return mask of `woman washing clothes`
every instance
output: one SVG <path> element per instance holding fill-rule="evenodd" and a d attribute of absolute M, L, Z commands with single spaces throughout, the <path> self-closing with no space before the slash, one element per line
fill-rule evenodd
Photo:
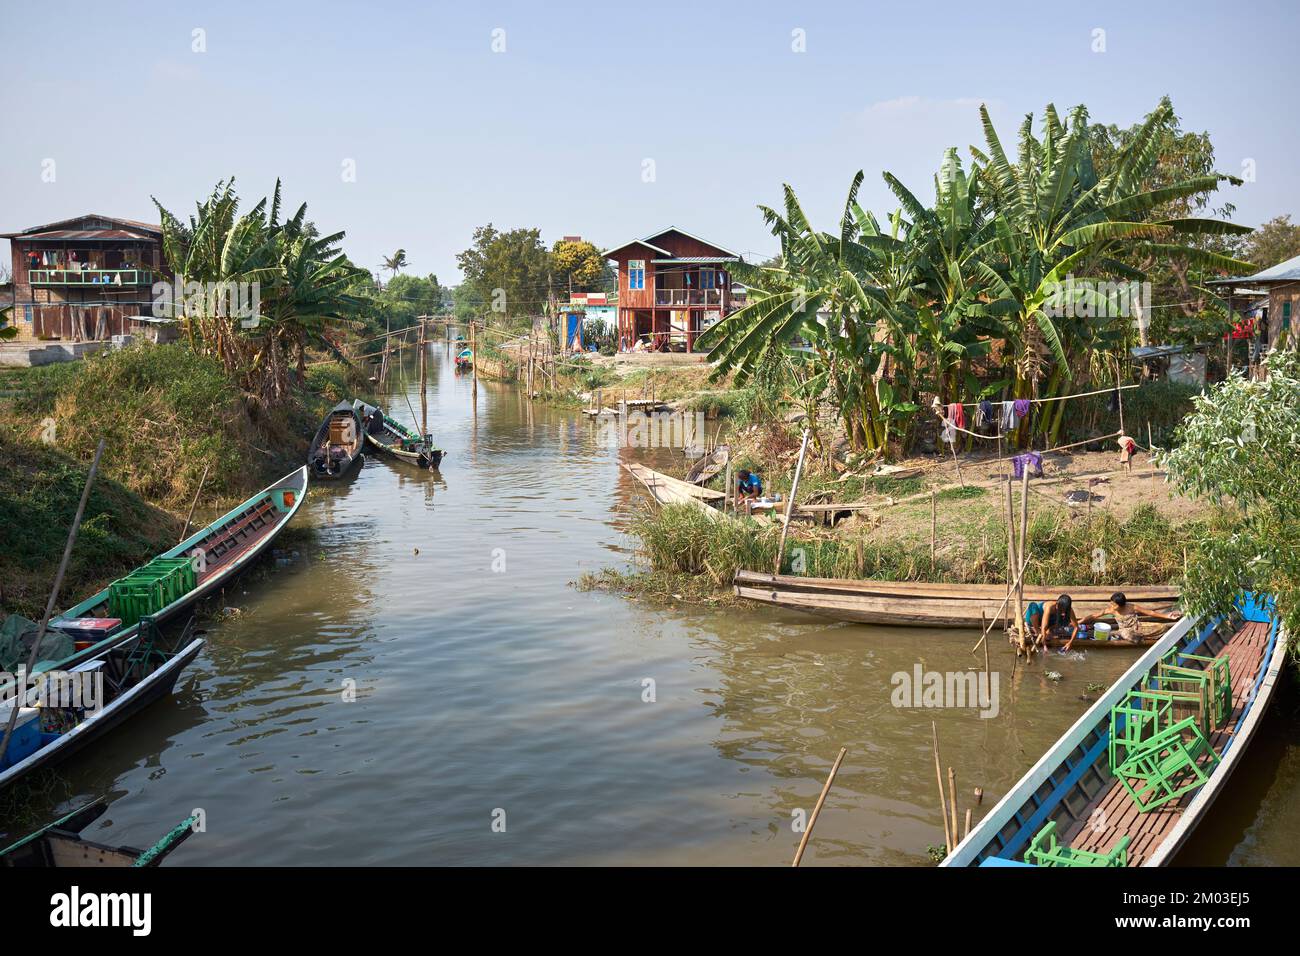
<path fill-rule="evenodd" d="M 1123 592 L 1115 592 L 1110 599 L 1110 603 L 1104 612 L 1086 617 L 1082 623 L 1091 623 L 1108 619 L 1113 620 L 1119 637 L 1125 640 L 1134 641 L 1148 640 L 1157 637 L 1167 629 L 1169 624 L 1179 620 L 1180 614 L 1169 615 L 1129 602 Z M 1154 618 L 1154 620 L 1142 621 L 1141 617 Z"/>

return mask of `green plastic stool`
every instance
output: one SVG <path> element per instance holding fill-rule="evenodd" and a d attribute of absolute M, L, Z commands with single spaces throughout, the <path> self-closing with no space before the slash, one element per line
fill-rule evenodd
<path fill-rule="evenodd" d="M 1024 855 L 1024 861 L 1036 866 L 1059 867 L 1127 867 L 1127 849 L 1131 841 L 1129 836 L 1122 837 L 1110 852 L 1104 854 L 1060 845 L 1056 836 L 1056 822 L 1052 821 L 1042 828 L 1036 835 Z"/>

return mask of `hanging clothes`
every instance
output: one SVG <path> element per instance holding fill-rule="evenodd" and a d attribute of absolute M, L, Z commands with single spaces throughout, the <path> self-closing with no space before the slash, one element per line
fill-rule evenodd
<path fill-rule="evenodd" d="M 1017 426 L 1018 422 L 1014 407 L 1015 403 L 1011 401 L 1005 401 L 1001 403 L 1001 426 L 1003 432 L 1008 432 L 1014 430 Z"/>
<path fill-rule="evenodd" d="M 948 419 L 955 424 L 958 429 L 964 429 L 966 425 L 964 411 L 962 404 L 953 402 L 948 407 Z"/>
<path fill-rule="evenodd" d="M 1014 401 L 1014 410 L 1018 419 L 1023 419 L 1028 417 L 1031 407 L 1031 402 L 1027 399 L 1019 399 Z"/>
<path fill-rule="evenodd" d="M 954 422 L 950 419 L 944 419 L 942 423 L 940 440 L 953 446 L 957 439 L 957 431 Z"/>
<path fill-rule="evenodd" d="M 1120 435 L 1117 441 L 1121 451 L 1120 458 L 1120 463 L 1126 463 L 1130 461 L 1136 452 L 1137 448 L 1136 443 L 1132 438 L 1126 435 Z"/>
<path fill-rule="evenodd" d="M 1031 476 L 1038 478 L 1043 477 L 1042 466 L 1042 456 L 1040 452 L 1030 451 L 1012 457 L 1013 477 L 1019 480 L 1023 475 L 1027 467 Z"/>
<path fill-rule="evenodd" d="M 984 428 L 995 423 L 993 407 L 991 401 L 984 399 L 978 403 L 976 415 L 976 428 Z"/>

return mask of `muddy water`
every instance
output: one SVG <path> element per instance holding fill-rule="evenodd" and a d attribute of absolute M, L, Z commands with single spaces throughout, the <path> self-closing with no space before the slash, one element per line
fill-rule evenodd
<path fill-rule="evenodd" d="M 944 766 L 954 766 L 963 812 L 978 785 L 986 794 L 975 819 L 1086 709 L 1089 682 L 1110 682 L 1132 661 L 1126 652 L 1098 652 L 1026 668 L 996 644 L 991 664 L 999 679 L 998 713 L 893 706 L 894 674 L 982 668 L 971 634 L 837 625 L 765 610 L 662 609 L 569 587 L 582 572 L 631 562 L 624 524 L 638 494 L 581 414 L 529 406 L 513 390 L 480 384 L 475 412 L 470 379 L 456 376 L 440 347 L 431 366 L 430 423 L 449 456 L 436 474 L 370 456 L 353 482 L 312 486 L 291 544 L 299 558 L 249 576 L 224 598 L 237 613 L 209 626 L 209 646 L 169 698 L 66 765 L 24 809 L 36 818 L 94 794 L 109 794 L 113 807 L 89 835 L 98 840 L 146 845 L 194 808 L 205 810 L 208 828 L 175 851 L 170 864 L 788 864 L 800 836 L 791 826 L 796 811 L 810 811 L 839 746 L 849 748 L 804 864 L 928 864 L 926 846 L 944 841 L 930 740 L 936 722 Z M 1297 796 L 1300 761 L 1296 726 L 1279 718 L 1255 758 L 1254 783 L 1220 805 L 1228 822 L 1191 848 L 1200 862 L 1296 863 Z M 393 395 L 389 413 L 410 420 L 405 397 Z"/>

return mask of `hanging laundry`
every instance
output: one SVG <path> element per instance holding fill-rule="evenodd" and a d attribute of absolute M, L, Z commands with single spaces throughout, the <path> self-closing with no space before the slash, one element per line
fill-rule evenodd
<path fill-rule="evenodd" d="M 1037 478 L 1043 477 L 1042 466 L 1042 456 L 1040 452 L 1030 451 L 1012 457 L 1013 476 L 1016 480 L 1022 478 L 1024 471 L 1028 466 L 1030 475 Z"/>
<path fill-rule="evenodd" d="M 976 428 L 983 428 L 995 423 L 993 407 L 991 401 L 984 399 L 978 403 L 976 415 Z"/>
<path fill-rule="evenodd" d="M 966 425 L 964 411 L 962 404 L 953 402 L 948 407 L 948 419 L 955 424 L 958 429 L 964 429 Z"/>
<path fill-rule="evenodd" d="M 1117 441 L 1121 451 L 1120 458 L 1120 463 L 1129 463 L 1136 452 L 1137 448 L 1136 443 L 1132 438 L 1126 435 L 1120 435 Z"/>
<path fill-rule="evenodd" d="M 941 433 L 940 437 L 943 442 L 954 445 L 957 439 L 957 431 L 954 422 L 950 419 L 944 419 L 942 423 Z"/>
<path fill-rule="evenodd" d="M 1001 403 L 1001 426 L 1003 431 L 1007 432 L 1015 429 L 1018 423 L 1013 401 L 1005 401 Z"/>
<path fill-rule="evenodd" d="M 1030 399 L 1019 399 L 1014 401 L 1014 410 L 1018 419 L 1023 419 L 1029 416 L 1031 405 Z"/>

